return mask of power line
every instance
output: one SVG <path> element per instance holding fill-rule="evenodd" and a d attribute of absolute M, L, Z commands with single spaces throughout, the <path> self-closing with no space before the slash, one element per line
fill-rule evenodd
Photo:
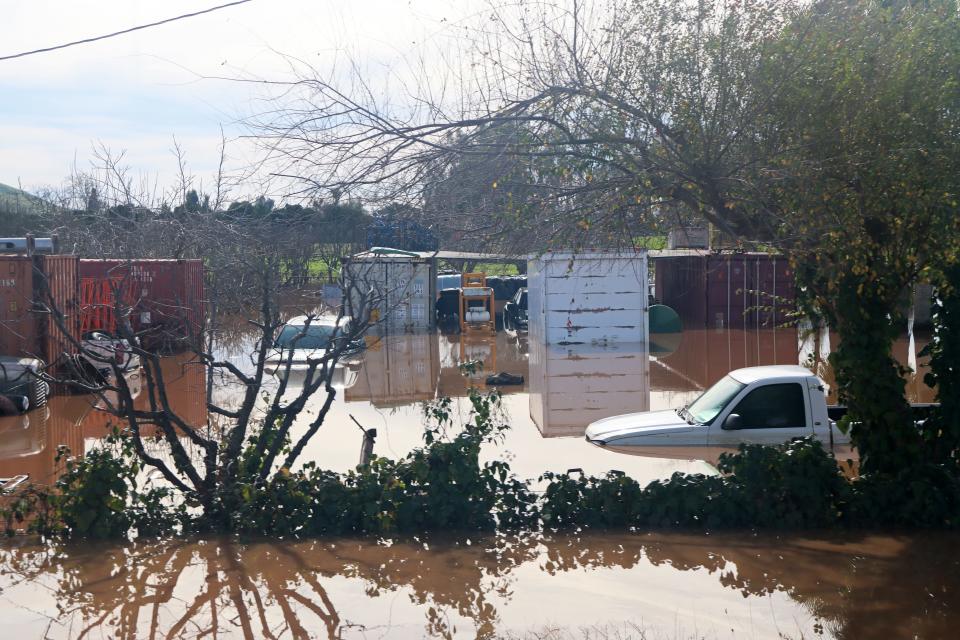
<path fill-rule="evenodd" d="M 213 12 L 222 9 L 251 2 L 253 0 L 239 0 L 199 11 L 180 15 L 159 21 L 141 25 L 115 32 L 53 46 L 0 57 L 0 61 L 4 61 L 36 54 L 43 53 L 101 40 L 164 24 Z"/>

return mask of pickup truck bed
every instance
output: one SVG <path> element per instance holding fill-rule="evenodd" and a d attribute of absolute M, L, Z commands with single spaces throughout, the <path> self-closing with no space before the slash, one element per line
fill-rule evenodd
<path fill-rule="evenodd" d="M 912 414 L 915 420 L 924 420 L 929 417 L 933 409 L 939 407 L 939 403 L 915 403 L 911 405 Z M 848 410 L 847 407 L 839 405 L 827 405 L 827 412 L 830 419 L 835 422 L 838 421 L 845 416 Z"/>

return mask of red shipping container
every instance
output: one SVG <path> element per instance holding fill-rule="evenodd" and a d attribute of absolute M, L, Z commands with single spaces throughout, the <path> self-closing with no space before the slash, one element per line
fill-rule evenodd
<path fill-rule="evenodd" d="M 77 256 L 57 255 L 26 256 L 22 255 L 0 255 L 0 355 L 36 357 L 51 365 L 49 371 L 54 377 L 61 373 L 61 355 L 77 352 L 73 342 L 79 338 L 79 295 L 78 260 Z M 47 312 L 48 307 L 54 309 L 60 316 L 59 322 L 52 313 Z"/>
<path fill-rule="evenodd" d="M 707 258 L 707 310 L 706 325 L 713 327 L 768 327 L 779 326 L 792 320 L 790 315 L 795 309 L 795 280 L 787 258 L 782 256 L 756 253 L 750 254 L 716 255 Z"/>
<path fill-rule="evenodd" d="M 704 256 L 677 256 L 654 259 L 655 283 L 655 298 L 662 304 L 669 306 L 677 312 L 685 326 L 695 328 L 705 325 L 706 309 L 706 260 Z"/>
<path fill-rule="evenodd" d="M 139 259 L 131 260 L 108 259 L 102 260 L 80 259 L 80 271 L 82 299 L 81 325 L 88 330 L 99 329 L 116 332 L 117 326 L 113 311 L 113 291 L 119 291 L 124 305 L 130 307 L 129 324 L 147 347 L 173 346 L 194 339 L 199 339 L 204 323 L 204 276 L 202 260 Z M 92 326 L 105 322 L 108 326 Z"/>
<path fill-rule="evenodd" d="M 795 309 L 795 287 L 794 276 L 786 257 L 759 253 L 699 256 L 684 256 L 659 258 L 655 260 L 656 296 L 659 301 L 677 311 L 686 327 L 767 327 L 778 326 L 791 321 L 790 313 Z"/>

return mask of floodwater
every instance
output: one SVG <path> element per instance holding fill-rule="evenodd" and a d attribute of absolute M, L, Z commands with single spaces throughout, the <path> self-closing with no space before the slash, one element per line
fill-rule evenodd
<path fill-rule="evenodd" d="M 940 536 L 759 537 L 743 534 L 713 536 L 676 534 L 549 536 L 525 542 L 493 539 L 372 542 L 346 539 L 294 542 L 232 540 L 172 541 L 145 544 L 46 546 L 11 543 L 0 549 L 0 600 L 5 638 L 492 638 L 847 638 L 861 640 L 896 638 L 953 638 L 960 619 L 960 564 L 955 553 L 955 538 Z"/>
<path fill-rule="evenodd" d="M 933 535 L 768 536 L 661 533 L 538 538 L 526 541 L 496 539 L 276 542 L 216 539 L 105 545 L 42 546 L 25 537 L 0 546 L 0 601 L 5 637 L 95 638 L 134 637 L 356 638 L 479 637 L 615 638 L 836 637 L 845 638 L 950 637 L 960 623 L 960 571 L 952 537 Z M 427 334 L 386 336 L 336 372 L 337 402 L 300 460 L 344 472 L 358 461 L 362 436 L 354 421 L 377 429 L 376 454 L 400 457 L 422 442 L 422 402 L 449 395 L 462 416 L 469 384 L 483 388 L 486 374 L 503 371 L 525 376 L 523 385 L 502 388 L 504 417 L 512 426 L 504 442 L 483 450 L 487 458 L 506 458 L 520 478 L 576 468 L 595 474 L 618 469 L 644 483 L 679 471 L 711 473 L 716 451 L 646 451 L 625 455 L 591 446 L 581 438 L 585 424 L 610 414 L 682 406 L 732 369 L 744 366 L 799 363 L 810 355 L 792 329 L 708 330 L 652 337 L 650 345 L 545 346 L 502 332 L 493 337 Z M 55 458 L 58 444 L 82 454 L 103 437 L 111 418 L 84 396 L 60 397 L 24 416 L 0 418 L 0 478 L 27 474 L 34 482 L 51 482 L 60 470 Z M 174 407 L 189 424 L 205 425 L 207 390 L 203 370 L 185 355 L 163 361 Z M 907 383 L 912 402 L 932 402 L 934 393 L 922 384 L 923 360 Z M 915 345 L 905 338 L 895 345 L 900 361 L 913 363 L 926 338 L 918 336 Z M 227 400 L 235 391 L 217 380 L 213 400 Z M 465 379 L 460 364 L 482 360 L 482 370 Z M 233 345 L 227 354 L 240 364 L 243 349 Z M 828 382 L 830 373 L 814 362 Z"/>

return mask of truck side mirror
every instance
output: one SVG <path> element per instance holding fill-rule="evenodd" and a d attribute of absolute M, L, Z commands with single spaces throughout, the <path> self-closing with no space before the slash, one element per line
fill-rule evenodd
<path fill-rule="evenodd" d="M 731 413 L 726 419 L 723 424 L 722 427 L 723 430 L 737 430 L 743 428 L 743 423 L 742 419 L 740 415 L 735 413 Z"/>

